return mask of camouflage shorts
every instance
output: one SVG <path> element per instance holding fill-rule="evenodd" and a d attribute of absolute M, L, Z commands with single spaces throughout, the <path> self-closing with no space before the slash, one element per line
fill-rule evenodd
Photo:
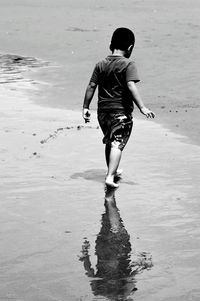
<path fill-rule="evenodd" d="M 115 146 L 119 148 L 120 150 L 124 150 L 123 149 L 127 143 L 131 133 L 132 129 L 133 122 L 132 120 L 132 116 L 128 116 L 122 113 L 113 113 L 102 112 L 98 113 L 98 118 L 99 124 L 102 130 L 104 135 L 103 142 L 105 144 L 110 144 L 111 146 Z"/>

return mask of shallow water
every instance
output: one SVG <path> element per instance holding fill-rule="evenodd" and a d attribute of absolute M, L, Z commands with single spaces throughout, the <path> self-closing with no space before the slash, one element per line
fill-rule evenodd
<path fill-rule="evenodd" d="M 95 297 L 103 299 L 116 300 L 127 300 L 127 298 L 134 294 L 137 289 L 137 282 L 135 278 L 137 274 L 141 273 L 144 270 L 150 269 L 153 265 L 151 255 L 145 252 L 143 252 L 136 254 L 132 249 L 130 241 L 130 236 L 127 231 L 120 216 L 120 212 L 117 206 L 115 198 L 115 190 L 107 188 L 105 194 L 105 211 L 102 215 L 100 232 L 98 234 L 95 243 L 95 253 L 97 262 L 95 266 L 92 265 L 90 259 L 90 241 L 85 237 L 82 247 L 81 255 L 79 259 L 83 264 L 86 274 L 90 280 L 91 291 Z M 130 297 L 129 300 L 133 300 Z"/>
<path fill-rule="evenodd" d="M 21 82 L 26 83 L 30 83 L 34 84 L 35 82 L 32 80 L 27 78 L 27 77 L 23 74 L 29 70 L 33 71 L 33 68 L 40 68 L 48 65 L 48 63 L 33 57 L 28 57 L 11 54 L 0 54 L 0 84 L 6 84 L 19 83 Z"/>
<path fill-rule="evenodd" d="M 99 173 L 93 173 L 93 179 L 86 178 L 77 190 L 77 179 L 66 181 L 57 175 L 55 179 L 51 179 L 50 187 L 44 174 L 40 176 L 41 187 L 30 188 L 31 177 L 25 187 L 20 183 L 14 188 L 12 184 L 5 195 L 1 214 L 2 244 L 6 250 L 1 258 L 1 290 L 0 295 L 3 300 L 11 298 L 15 300 L 71 300 L 132 300 L 137 301 L 144 300 L 153 301 L 198 300 L 200 292 L 199 287 L 199 246 L 199 206 L 198 199 L 190 198 L 180 191 L 166 192 L 165 196 L 158 196 L 156 191 L 149 193 L 149 198 L 147 191 L 140 193 L 141 185 L 130 186 L 121 181 L 120 188 L 116 191 L 114 200 L 108 195 L 105 200 L 103 181 L 103 172 L 100 183 Z"/>
<path fill-rule="evenodd" d="M 4 164 L 0 193 L 1 207 L 1 272 L 0 297 L 5 300 L 10 298 L 23 301 L 80 300 L 126 300 L 179 301 L 198 300 L 200 292 L 199 288 L 200 270 L 199 250 L 200 246 L 199 203 L 199 163 L 200 154 L 199 147 L 180 142 L 177 136 L 165 130 L 157 124 L 151 123 L 147 125 L 147 121 L 135 121 L 134 135 L 127 146 L 122 163 L 124 174 L 119 187 L 114 193 L 105 193 L 104 186 L 105 170 L 102 166 L 104 158 L 97 149 L 101 134 L 99 130 L 89 128 L 78 130 L 74 128 L 67 130 L 67 136 L 58 136 L 39 146 L 40 157 L 24 157 L 23 152 L 19 154 L 16 161 L 10 160 Z M 84 160 L 77 148 L 77 140 L 80 146 L 88 160 Z M 66 137 L 68 145 L 68 155 L 61 151 L 66 148 Z M 91 144 L 89 149 L 87 139 L 90 134 Z M 148 151 L 143 145 L 144 136 Z M 168 138 L 163 140 L 167 132 Z M 157 134 L 152 137 L 151 132 Z"/>

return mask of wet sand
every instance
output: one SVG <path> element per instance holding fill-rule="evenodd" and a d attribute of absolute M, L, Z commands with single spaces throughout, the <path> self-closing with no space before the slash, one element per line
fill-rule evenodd
<path fill-rule="evenodd" d="M 198 30 L 197 18 L 199 9 L 197 1 L 192 3 L 167 1 L 163 9 L 157 1 L 139 1 L 129 6 L 119 1 L 115 2 L 115 18 L 112 13 L 112 2 L 98 3 L 89 6 L 88 2 L 80 3 L 60 1 L 55 5 L 52 1 L 28 2 L 20 1 L 14 7 L 12 2 L 1 1 L 0 36 L 2 40 L 0 103 L 0 157 L 1 167 L 0 210 L 1 230 L 0 267 L 1 271 L 0 300 L 40 301 L 63 300 L 97 300 L 178 301 L 199 300 L 200 294 L 199 284 L 200 274 L 199 195 L 200 165 L 198 88 L 189 81 L 198 82 L 197 66 L 195 57 L 198 52 L 196 45 Z M 126 17 L 126 27 L 132 24 L 133 7 L 138 47 L 135 51 L 141 75 L 144 80 L 140 87 L 146 101 L 157 113 L 157 122 L 147 120 L 136 113 L 133 134 L 124 152 L 121 165 L 125 171 L 118 190 L 105 193 L 104 180 L 105 175 L 104 150 L 101 141 L 102 136 L 93 111 L 92 122 L 86 126 L 81 119 L 80 107 L 90 71 L 97 58 L 107 54 L 105 50 L 112 31 L 118 25 L 117 16 Z M 100 44 L 106 32 L 106 40 Z M 190 57 L 185 61 L 186 53 Z M 184 73 L 181 66 L 184 62 Z M 70 9 L 70 16 L 66 8 Z M 148 20 L 148 27 L 144 20 Z"/>
<path fill-rule="evenodd" d="M 199 170 L 200 150 L 199 146 L 184 143 L 182 137 L 173 133 L 154 122 L 136 119 L 133 134 L 125 151 L 122 163 L 124 174 L 119 189 L 115 191 L 116 205 L 119 211 L 121 225 L 125 228 L 128 239 L 128 250 L 125 254 L 129 265 L 129 269 L 122 265 L 119 271 L 125 269 L 123 281 L 119 283 L 119 279 L 106 279 L 106 273 L 99 276 L 95 266 L 98 260 L 99 252 L 97 236 L 103 226 L 102 214 L 105 214 L 105 196 L 104 185 L 105 169 L 101 139 L 101 133 L 94 118 L 88 129 L 84 127 L 79 112 L 43 108 L 29 103 L 24 94 L 1 89 L 1 140 L 3 144 L 0 151 L 1 169 L 1 259 L 1 283 L 0 296 L 2 300 L 87 300 L 117 300 L 115 287 L 121 288 L 119 295 L 124 301 L 126 295 L 135 300 L 198 300 L 199 296 L 199 206 Z M 106 249 L 108 236 L 105 232 L 103 240 Z M 90 245 L 89 250 L 82 252 L 88 241 Z M 118 227 L 116 231 L 118 247 L 122 242 L 118 238 Z M 104 264 L 109 270 L 110 264 L 106 259 Z M 116 222 L 110 216 L 110 225 Z M 92 266 L 95 275 L 89 274 Z M 89 257 L 91 266 L 87 262 Z"/>

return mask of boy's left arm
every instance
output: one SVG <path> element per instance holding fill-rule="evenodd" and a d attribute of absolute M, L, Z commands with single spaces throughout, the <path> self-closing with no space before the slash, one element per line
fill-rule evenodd
<path fill-rule="evenodd" d="M 83 108 L 82 115 L 86 122 L 89 122 L 90 118 L 90 112 L 89 107 L 95 92 L 97 86 L 98 85 L 92 82 L 90 82 L 87 87 L 86 90 L 83 104 Z"/>
<path fill-rule="evenodd" d="M 133 97 L 133 100 L 134 102 L 137 106 L 142 114 L 146 116 L 148 118 L 154 118 L 155 116 L 154 112 L 153 112 L 147 108 L 144 104 L 137 88 L 134 82 L 135 81 L 128 81 L 127 86 Z"/>

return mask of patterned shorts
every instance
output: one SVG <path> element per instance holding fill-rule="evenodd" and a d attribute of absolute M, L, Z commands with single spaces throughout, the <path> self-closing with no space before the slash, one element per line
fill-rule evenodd
<path fill-rule="evenodd" d="M 99 112 L 98 114 L 98 118 L 99 124 L 102 130 L 104 135 L 103 142 L 105 144 L 109 144 L 113 147 L 118 147 L 120 150 L 124 150 L 123 149 L 127 143 L 131 133 L 132 129 L 133 122 L 132 120 L 132 116 L 128 116 L 122 113 L 115 113 Z"/>

